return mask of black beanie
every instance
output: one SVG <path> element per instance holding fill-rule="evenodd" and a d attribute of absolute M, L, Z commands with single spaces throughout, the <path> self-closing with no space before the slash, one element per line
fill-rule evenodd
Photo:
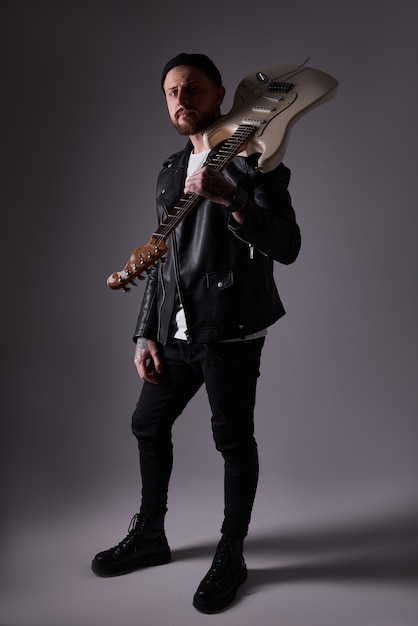
<path fill-rule="evenodd" d="M 194 54 L 180 53 L 175 57 L 168 61 L 163 70 L 161 81 L 161 86 L 163 87 L 166 76 L 169 71 L 175 67 L 182 65 L 194 67 L 202 71 L 210 78 L 214 81 L 217 86 L 222 86 L 222 80 L 220 72 L 208 56 L 201 54 Z"/>

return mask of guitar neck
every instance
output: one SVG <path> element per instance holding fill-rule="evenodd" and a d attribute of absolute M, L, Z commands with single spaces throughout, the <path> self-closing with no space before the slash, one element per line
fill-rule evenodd
<path fill-rule="evenodd" d="M 244 150 L 251 136 L 256 132 L 257 125 L 248 123 L 250 124 L 240 124 L 231 137 L 222 142 L 216 152 L 208 160 L 205 164 L 220 173 L 227 166 L 235 156 Z M 193 193 L 183 195 L 165 219 L 153 234 L 157 243 L 164 241 L 170 236 L 172 232 L 187 215 L 196 205 L 200 200 L 202 196 Z"/>

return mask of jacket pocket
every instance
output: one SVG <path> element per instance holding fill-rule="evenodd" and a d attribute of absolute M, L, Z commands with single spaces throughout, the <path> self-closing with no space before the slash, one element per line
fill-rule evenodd
<path fill-rule="evenodd" d="M 232 286 L 234 281 L 233 271 L 231 270 L 220 272 L 212 272 L 206 274 L 206 284 L 207 288 L 214 292 L 218 291 L 222 291 Z"/>

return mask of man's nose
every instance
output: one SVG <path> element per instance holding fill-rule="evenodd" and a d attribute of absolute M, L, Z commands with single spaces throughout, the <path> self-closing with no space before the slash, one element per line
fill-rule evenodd
<path fill-rule="evenodd" d="M 186 90 L 180 89 L 178 93 L 178 102 L 183 106 L 187 104 L 189 100 L 188 95 Z"/>

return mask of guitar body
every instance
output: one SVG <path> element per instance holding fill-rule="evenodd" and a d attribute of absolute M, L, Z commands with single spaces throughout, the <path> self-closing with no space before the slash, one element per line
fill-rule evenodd
<path fill-rule="evenodd" d="M 268 172 L 275 168 L 282 160 L 287 147 L 292 126 L 307 112 L 334 97 L 339 83 L 331 76 L 321 71 L 302 65 L 273 65 L 247 75 L 238 85 L 231 110 L 205 131 L 203 137 L 208 148 L 213 148 L 231 136 L 241 124 L 256 124 L 258 129 L 249 140 L 243 156 L 260 153 L 258 165 L 261 171 Z"/>

